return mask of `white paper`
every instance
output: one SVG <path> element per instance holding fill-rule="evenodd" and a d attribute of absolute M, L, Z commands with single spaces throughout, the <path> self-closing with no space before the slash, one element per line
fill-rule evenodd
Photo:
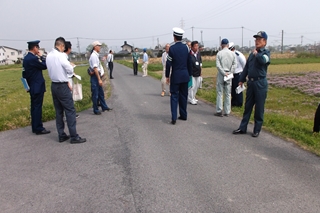
<path fill-rule="evenodd" d="M 233 73 L 231 73 L 226 76 L 224 76 L 224 81 L 230 80 L 230 79 L 234 78 Z"/>
<path fill-rule="evenodd" d="M 74 75 L 77 79 L 81 80 L 81 76 L 74 74 Z"/>
<path fill-rule="evenodd" d="M 239 85 L 236 89 L 236 93 L 239 94 L 245 90 L 247 88 L 243 85 L 241 86 Z"/>

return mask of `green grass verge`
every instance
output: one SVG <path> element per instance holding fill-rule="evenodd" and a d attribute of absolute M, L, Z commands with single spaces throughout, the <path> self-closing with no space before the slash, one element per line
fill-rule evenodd
<path fill-rule="evenodd" d="M 30 125 L 30 97 L 29 93 L 25 92 L 20 79 L 22 70 L 21 65 L 9 65 L 0 67 L 0 111 L 2 112 L 0 115 L 0 131 L 2 131 Z M 75 71 L 78 75 L 82 76 L 82 80 L 78 82 L 82 84 L 83 96 L 83 100 L 75 102 L 76 111 L 79 112 L 89 108 L 92 106 L 91 95 L 91 90 L 90 77 L 87 73 L 87 66 L 76 66 Z M 44 77 L 46 81 L 46 92 L 44 96 L 43 107 L 43 121 L 46 121 L 55 119 L 55 110 L 54 110 L 51 92 L 51 80 L 49 79 L 47 71 L 43 71 Z M 106 85 L 105 90 L 107 98 L 110 94 L 110 90 L 111 90 L 109 81 L 105 79 Z"/>

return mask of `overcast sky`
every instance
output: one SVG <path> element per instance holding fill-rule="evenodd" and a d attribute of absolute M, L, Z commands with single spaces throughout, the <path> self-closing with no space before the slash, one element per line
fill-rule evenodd
<path fill-rule="evenodd" d="M 77 37 L 82 51 L 95 40 L 105 43 L 117 52 L 125 41 L 134 46 L 142 48 L 156 47 L 158 40 L 162 44 L 173 41 L 171 28 L 183 26 L 185 32 L 184 36 L 191 40 L 193 27 L 193 39 L 201 42 L 201 30 L 205 47 L 215 47 L 219 45 L 219 37 L 226 38 L 240 46 L 248 46 L 254 43 L 252 35 L 263 29 L 269 35 L 268 44 L 272 46 L 281 44 L 281 31 L 284 30 L 284 44 L 312 44 L 320 42 L 320 0 L 314 0 L 229 0 L 186 0 L 182 1 L 174 0 L 82 0 L 0 0 L 1 9 L 0 16 L 1 23 L 0 40 L 0 46 L 8 46 L 19 49 L 25 50 L 27 46 L 26 41 L 40 39 L 40 46 L 50 50 L 56 37 L 62 36 L 73 43 L 73 49 L 77 52 Z"/>

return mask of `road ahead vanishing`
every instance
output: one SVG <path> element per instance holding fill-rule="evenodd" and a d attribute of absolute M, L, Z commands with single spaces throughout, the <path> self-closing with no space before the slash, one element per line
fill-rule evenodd
<path fill-rule="evenodd" d="M 39 213 L 70 212 L 81 213 L 98 212 L 102 213 L 141 212 L 169 213 L 202 212 L 207 213 L 264 212 L 269 213 L 304 212 L 320 212 L 320 158 L 266 132 L 262 131 L 258 138 L 251 138 L 252 124 L 247 135 L 233 135 L 231 131 L 238 127 L 240 120 L 235 117 L 213 117 L 214 107 L 201 101 L 196 106 L 188 105 L 188 121 L 177 121 L 177 125 L 170 125 L 171 120 L 169 96 L 161 97 L 160 81 L 149 77 L 133 76 L 133 70 L 115 63 L 111 98 L 106 102 L 115 109 L 98 116 L 93 114 L 92 109 L 81 112 L 77 122 L 77 128 L 81 137 L 86 137 L 88 142 L 81 144 L 59 143 L 54 120 L 47 122 L 43 125 L 52 132 L 47 135 L 35 135 L 31 133 L 31 126 L 10 131 L 0 132 L 0 213 Z"/>

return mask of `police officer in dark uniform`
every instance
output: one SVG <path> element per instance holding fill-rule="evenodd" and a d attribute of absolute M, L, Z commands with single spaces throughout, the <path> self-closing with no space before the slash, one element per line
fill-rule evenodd
<path fill-rule="evenodd" d="M 264 108 L 266 97 L 267 97 L 268 83 L 266 78 L 268 65 L 270 64 L 270 54 L 269 50 L 265 49 L 267 42 L 268 35 L 263 31 L 261 31 L 254 35 L 256 48 L 250 54 L 244 69 L 240 76 L 239 82 L 239 86 L 242 86 L 248 76 L 246 97 L 245 108 L 242 121 L 239 128 L 233 131 L 233 134 L 245 134 L 247 130 L 247 126 L 250 119 L 251 113 L 254 105 L 255 105 L 254 122 L 254 127 L 252 137 L 258 137 L 262 127 L 264 114 Z"/>
<path fill-rule="evenodd" d="M 42 107 L 43 103 L 44 93 L 46 91 L 45 82 L 42 71 L 43 70 L 47 69 L 45 59 L 41 54 L 39 50 L 39 46 L 40 40 L 35 40 L 37 41 L 32 41 L 28 42 L 28 48 L 29 52 L 27 54 L 24 58 L 23 63 L 23 70 L 22 75 L 26 80 L 29 85 L 30 89 L 29 91 L 31 103 L 31 116 L 32 132 L 38 135 L 51 133 L 50 131 L 45 129 L 42 122 Z"/>
<path fill-rule="evenodd" d="M 179 102 L 179 113 L 180 115 L 178 119 L 183 120 L 187 120 L 187 107 L 188 85 L 189 80 L 192 73 L 192 61 L 190 53 L 189 55 L 189 50 L 187 46 L 181 42 L 184 31 L 179 28 L 173 28 L 173 35 L 175 43 L 170 47 L 169 52 L 167 57 L 166 68 L 166 79 L 168 84 L 170 81 L 170 91 L 171 95 L 170 99 L 172 119 L 171 123 L 174 125 L 177 119 L 177 108 Z M 172 69 L 170 78 L 169 79 L 170 71 Z"/>

